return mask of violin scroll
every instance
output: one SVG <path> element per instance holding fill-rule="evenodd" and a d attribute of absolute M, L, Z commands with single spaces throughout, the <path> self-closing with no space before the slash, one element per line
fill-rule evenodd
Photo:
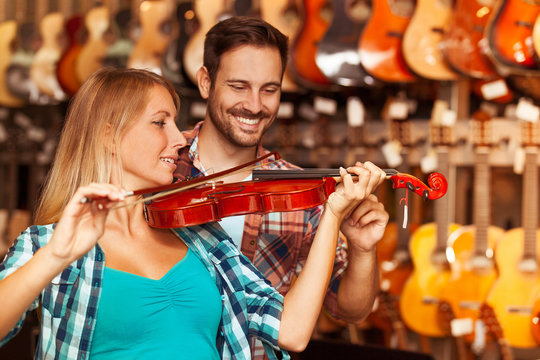
<path fill-rule="evenodd" d="M 429 175 L 427 185 L 425 184 L 417 178 L 411 175 L 402 173 L 398 173 L 390 176 L 389 179 L 392 180 L 394 189 L 401 188 L 406 188 L 422 197 L 425 201 L 438 199 L 446 194 L 448 186 L 446 178 L 441 173 L 433 173 Z"/>

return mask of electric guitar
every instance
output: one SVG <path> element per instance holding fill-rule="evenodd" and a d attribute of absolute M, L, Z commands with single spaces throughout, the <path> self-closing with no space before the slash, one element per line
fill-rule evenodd
<path fill-rule="evenodd" d="M 173 17 L 173 7 L 170 0 L 143 0 L 138 7 L 138 16 L 141 26 L 141 32 L 128 59 L 127 68 L 137 68 L 146 69 L 154 72 L 160 74 L 162 73 L 162 64 L 163 56 L 169 45 L 176 35 L 177 31 L 177 27 Z"/>
<path fill-rule="evenodd" d="M 540 142 L 539 124 L 526 121 L 522 121 L 522 140 L 525 151 L 525 168 L 523 178 L 522 210 L 523 218 L 522 228 L 508 230 L 497 245 L 495 255 L 496 262 L 500 274 L 489 294 L 486 303 L 492 307 L 510 346 L 521 348 L 530 348 L 538 346 L 531 331 L 530 320 L 536 296 L 540 290 L 540 271 L 538 267 L 538 257 L 540 253 L 540 232 L 538 228 L 538 170 L 537 161 Z"/>
<path fill-rule="evenodd" d="M 51 102 L 59 102 L 67 99 L 67 95 L 60 86 L 56 74 L 57 66 L 63 50 L 63 46 L 60 40 L 63 34 L 65 18 L 59 7 L 58 0 L 47 0 L 47 7 L 43 16 L 40 17 L 39 28 L 39 32 L 41 40 L 41 45 L 36 52 L 30 68 L 30 78 L 36 85 L 40 92 L 51 99 Z M 65 3 L 67 0 L 59 0 Z"/>
<path fill-rule="evenodd" d="M 457 74 L 452 71 L 444 59 L 441 48 L 444 32 L 446 31 L 452 15 L 452 0 L 418 0 L 415 10 L 409 24 L 406 29 L 403 39 L 403 50 L 404 58 L 408 66 L 414 73 L 427 79 L 448 81 L 457 79 Z"/>
<path fill-rule="evenodd" d="M 412 82 L 417 79 L 410 71 L 403 57 L 402 42 L 404 33 L 408 26 L 414 11 L 415 4 L 414 0 L 373 0 L 373 9 L 370 17 L 362 33 L 358 46 L 362 66 L 374 77 L 383 81 L 392 82 Z"/>
<path fill-rule="evenodd" d="M 450 271 L 448 261 L 446 257 L 447 240 L 450 233 L 460 226 L 449 222 L 449 206 L 451 193 L 434 203 L 435 211 L 435 223 L 424 224 L 414 231 L 410 239 L 409 246 L 411 256 L 413 263 L 413 271 L 406 283 L 400 298 L 400 311 L 405 324 L 412 330 L 422 335 L 434 337 L 442 337 L 448 335 L 447 329 L 440 325 L 438 305 L 441 294 L 450 278 Z M 430 123 L 430 129 L 431 141 L 437 151 L 438 171 L 446 176 L 450 172 L 449 149 L 452 144 L 452 134 L 450 125 L 444 125 L 438 112 L 433 111 Z M 445 176 L 451 181 L 451 177 Z"/>
<path fill-rule="evenodd" d="M 110 27 L 110 4 L 104 3 L 100 3 L 90 9 L 84 16 L 84 25 L 86 29 L 87 36 L 86 40 L 82 45 L 79 55 L 76 60 L 75 65 L 75 73 L 80 83 L 82 83 L 94 72 L 102 66 L 102 61 L 109 45 L 104 36 Z"/>
<path fill-rule="evenodd" d="M 360 57 L 357 50 L 358 42 L 371 11 L 371 6 L 370 1 L 362 0 L 353 2 L 346 0 L 332 0 L 333 17 L 331 22 L 323 36 L 318 42 L 316 47 L 315 60 L 317 66 L 329 81 L 335 84 L 346 86 L 373 86 L 376 82 L 363 68 L 360 62 Z"/>
<path fill-rule="evenodd" d="M 479 79 L 492 79 L 498 76 L 493 66 L 486 53 L 485 45 L 481 45 L 485 42 L 484 32 L 490 15 L 492 11 L 495 0 L 457 0 L 449 25 L 448 30 L 444 35 L 443 39 L 444 43 L 443 51 L 444 57 L 453 70 L 468 77 Z"/>
<path fill-rule="evenodd" d="M 0 105 L 10 107 L 19 107 L 24 104 L 23 100 L 13 95 L 7 86 L 5 75 L 13 53 L 12 48 L 17 35 L 17 22 L 15 19 L 15 6 L 13 1 L 5 1 L 0 7 L 0 53 L 3 54 L 0 58 Z"/>
<path fill-rule="evenodd" d="M 488 114 L 480 110 L 473 114 L 473 136 L 476 147 L 475 151 L 474 190 L 473 204 L 474 226 L 464 226 L 451 233 L 449 237 L 447 253 L 450 257 L 451 277 L 442 292 L 440 297 L 450 305 L 456 318 L 463 319 L 470 319 L 474 324 L 479 317 L 479 308 L 486 299 L 489 292 L 498 275 L 494 263 L 493 254 L 495 246 L 504 233 L 503 229 L 490 225 L 490 183 L 489 150 L 491 143 L 491 120 Z M 463 338 L 469 343 L 473 342 L 476 336 L 484 336 L 484 334 L 475 334 L 474 325 L 472 331 Z"/>

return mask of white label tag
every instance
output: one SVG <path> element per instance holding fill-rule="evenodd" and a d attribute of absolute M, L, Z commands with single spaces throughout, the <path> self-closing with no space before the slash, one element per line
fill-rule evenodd
<path fill-rule="evenodd" d="M 401 144 L 397 141 L 393 140 L 385 143 L 381 148 L 382 153 L 389 167 L 394 168 L 400 166 L 403 161 L 401 154 L 400 155 L 401 149 Z"/>
<path fill-rule="evenodd" d="M 421 171 L 426 174 L 429 173 L 436 171 L 438 163 L 438 161 L 436 153 L 431 148 L 426 155 L 422 158 L 421 159 L 420 163 Z"/>
<path fill-rule="evenodd" d="M 442 126 L 446 126 L 450 127 L 454 125 L 455 125 L 457 118 L 457 113 L 453 110 L 447 109 L 442 113 L 441 124 Z"/>
<path fill-rule="evenodd" d="M 331 116 L 335 115 L 335 114 L 337 110 L 337 103 L 334 99 L 324 98 L 318 96 L 314 98 L 314 107 L 315 111 L 321 114 L 325 114 Z"/>
<path fill-rule="evenodd" d="M 525 161 L 525 152 L 523 148 L 519 147 L 515 149 L 514 157 L 513 168 L 514 173 L 519 174 L 523 174 Z"/>
<path fill-rule="evenodd" d="M 508 95 L 508 88 L 505 81 L 501 79 L 493 81 L 489 82 L 482 85 L 480 90 L 485 100 L 491 100 Z"/>
<path fill-rule="evenodd" d="M 516 112 L 516 117 L 521 120 L 528 121 L 534 123 L 538 122 L 540 115 L 540 108 L 535 105 L 528 99 L 524 98 L 520 98 L 517 105 Z"/>
<path fill-rule="evenodd" d="M 473 331 L 473 320 L 470 318 L 456 318 L 451 321 L 451 334 L 455 337 L 471 334 Z"/>
<path fill-rule="evenodd" d="M 294 117 L 294 104 L 291 102 L 281 102 L 278 110 L 277 117 L 279 118 L 286 119 L 290 119 Z"/>
<path fill-rule="evenodd" d="M 196 101 L 196 102 L 191 103 L 190 109 L 190 113 L 191 117 L 199 119 L 204 119 L 206 116 L 206 103 Z"/>
<path fill-rule="evenodd" d="M 34 126 L 30 126 L 27 130 L 26 133 L 27 137 L 31 140 L 39 143 L 44 141 L 46 137 L 46 131 L 43 129 L 39 127 Z"/>
<path fill-rule="evenodd" d="M 358 97 L 349 97 L 347 100 L 347 117 L 348 125 L 352 127 L 358 127 L 364 125 L 365 119 L 365 109 L 363 104 Z"/>
<path fill-rule="evenodd" d="M 409 112 L 409 105 L 407 101 L 401 100 L 394 100 L 389 104 L 388 111 L 388 117 L 391 119 L 398 120 L 402 120 L 407 119 Z"/>
<path fill-rule="evenodd" d="M 32 123 L 31 118 L 26 115 L 26 114 L 19 112 L 17 112 L 14 117 L 14 122 L 19 126 L 24 129 L 26 129 L 32 125 Z"/>
<path fill-rule="evenodd" d="M 431 120 L 433 125 L 437 126 L 441 126 L 442 124 L 442 120 L 444 112 L 448 110 L 449 106 L 448 107 L 448 102 L 441 100 L 436 100 L 433 105 L 433 106 L 431 114 Z"/>

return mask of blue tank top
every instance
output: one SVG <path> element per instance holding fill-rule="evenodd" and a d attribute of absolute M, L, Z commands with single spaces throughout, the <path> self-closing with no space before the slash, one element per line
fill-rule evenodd
<path fill-rule="evenodd" d="M 200 259 L 188 249 L 184 258 L 174 265 L 161 279 L 155 280 L 106 267 L 104 271 L 103 286 L 98 307 L 96 323 L 91 346 L 90 360 L 147 359 L 155 360 L 178 359 L 219 359 L 216 344 L 216 339 L 221 316 L 222 306 L 220 294 L 214 281 Z"/>

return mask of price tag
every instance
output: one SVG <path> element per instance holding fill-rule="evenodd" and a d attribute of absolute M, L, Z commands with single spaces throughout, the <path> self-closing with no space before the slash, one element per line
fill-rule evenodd
<path fill-rule="evenodd" d="M 457 114 L 454 110 L 446 109 L 442 114 L 441 121 L 441 125 L 450 127 L 454 125 L 455 125 L 457 118 Z"/>
<path fill-rule="evenodd" d="M 540 115 L 540 108 L 535 105 L 528 99 L 524 98 L 520 98 L 517 105 L 516 112 L 516 117 L 521 120 L 528 121 L 534 123 L 538 122 Z"/>
<path fill-rule="evenodd" d="M 421 171 L 424 173 L 430 173 L 436 171 L 438 163 L 438 161 L 436 153 L 433 149 L 430 149 L 426 155 L 421 159 L 420 163 Z"/>
<path fill-rule="evenodd" d="M 434 103 L 432 110 L 431 117 L 431 121 L 433 125 L 437 126 L 441 126 L 442 124 L 442 120 L 444 113 L 448 110 L 448 106 L 449 107 L 447 102 L 442 100 L 436 100 Z"/>
<path fill-rule="evenodd" d="M 387 114 L 390 119 L 401 120 L 407 119 L 409 112 L 409 105 L 407 101 L 401 100 L 394 100 L 389 103 Z"/>
<path fill-rule="evenodd" d="M 470 334 L 473 332 L 473 320 L 470 318 L 456 318 L 451 321 L 451 332 L 454 337 L 457 337 L 465 335 Z"/>
<path fill-rule="evenodd" d="M 505 81 L 502 79 L 497 80 L 486 83 L 481 86 L 480 90 L 484 99 L 491 100 L 499 98 L 507 95 L 509 91 Z"/>
<path fill-rule="evenodd" d="M 381 148 L 382 153 L 388 166 L 392 168 L 398 167 L 404 161 L 400 153 L 401 151 L 401 145 L 398 141 L 392 140 L 385 143 Z"/>
<path fill-rule="evenodd" d="M 525 151 L 522 147 L 518 147 L 517 149 L 516 147 L 514 154 L 513 169 L 514 173 L 519 174 L 523 174 L 525 161 Z"/>
<path fill-rule="evenodd" d="M 321 114 L 325 114 L 331 116 L 335 115 L 335 114 L 337 110 L 337 103 L 335 100 L 318 96 L 314 98 L 314 107 L 315 111 Z"/>
<path fill-rule="evenodd" d="M 193 102 L 190 107 L 190 116 L 194 118 L 200 119 L 204 119 L 206 116 L 206 103 L 200 102 L 196 101 L 198 102 Z"/>
<path fill-rule="evenodd" d="M 32 125 L 31 120 L 26 114 L 19 112 L 17 112 L 14 117 L 14 122 L 19 126 L 24 129 L 26 129 Z"/>
<path fill-rule="evenodd" d="M 281 102 L 278 110 L 277 117 L 279 118 L 286 119 L 290 119 L 294 117 L 294 104 L 291 102 Z"/>
<path fill-rule="evenodd" d="M 357 97 L 349 97 L 347 100 L 347 121 L 349 126 L 354 127 L 359 127 L 364 125 L 365 119 L 365 108 L 361 100 Z"/>
<path fill-rule="evenodd" d="M 43 129 L 39 127 L 34 126 L 30 126 L 26 131 L 26 136 L 27 134 L 28 139 L 32 140 L 32 141 L 40 143 L 44 141 L 46 137 L 46 131 Z"/>

